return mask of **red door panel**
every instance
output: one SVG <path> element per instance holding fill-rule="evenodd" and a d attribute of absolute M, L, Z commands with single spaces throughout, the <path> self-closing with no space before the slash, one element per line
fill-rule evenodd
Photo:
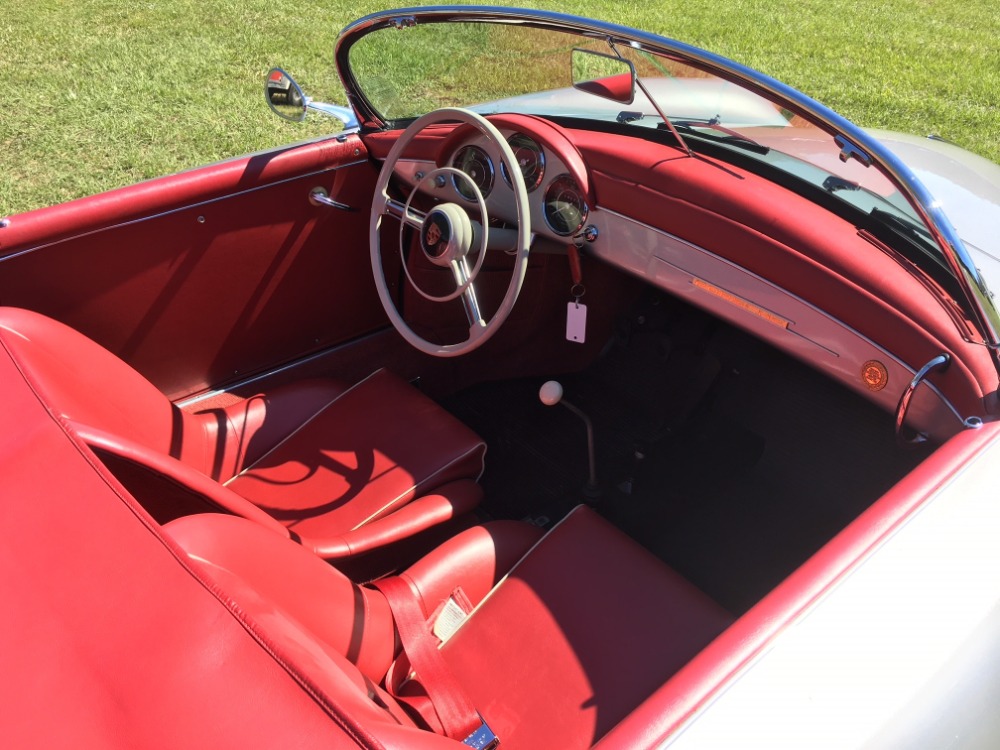
<path fill-rule="evenodd" d="M 91 336 L 140 370 L 170 397 L 177 398 L 247 376 L 349 340 L 387 324 L 371 278 L 367 235 L 369 207 L 376 173 L 359 138 L 333 139 L 237 159 L 13 217 L 9 226 L 0 231 L 0 304 L 31 308 L 59 319 Z M 320 185 L 352 211 L 310 204 L 309 191 Z"/>

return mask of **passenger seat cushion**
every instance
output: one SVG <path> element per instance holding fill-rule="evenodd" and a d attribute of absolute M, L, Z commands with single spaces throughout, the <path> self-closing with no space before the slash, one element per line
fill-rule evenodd
<path fill-rule="evenodd" d="M 426 490 L 460 479 L 480 477 L 486 444 L 471 430 L 409 384 L 383 369 L 351 388 L 226 485 L 269 513 L 302 537 L 321 538 L 348 531 L 387 515 Z"/>
<path fill-rule="evenodd" d="M 447 662 L 505 748 L 537 747 L 586 748 L 595 742 L 731 623 L 732 616 L 697 588 L 592 511 L 581 506 L 551 532 L 513 569 L 442 648 Z"/>

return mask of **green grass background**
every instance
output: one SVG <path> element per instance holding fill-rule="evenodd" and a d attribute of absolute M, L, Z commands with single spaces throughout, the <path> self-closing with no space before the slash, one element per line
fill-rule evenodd
<path fill-rule="evenodd" d="M 311 0 L 0 0 L 0 217 L 322 133 L 336 127 L 333 120 L 316 119 L 299 126 L 273 118 L 263 101 L 263 76 L 273 63 L 290 69 L 316 99 L 345 103 L 331 60 L 336 34 L 351 20 L 396 3 Z M 569 0 L 559 3 L 522 1 L 516 5 L 550 8 L 639 27 L 697 45 L 763 71 L 804 91 L 861 125 L 925 134 L 936 133 L 1000 163 L 1000 8 L 995 0 L 764 0 L 616 2 L 609 0 Z"/>

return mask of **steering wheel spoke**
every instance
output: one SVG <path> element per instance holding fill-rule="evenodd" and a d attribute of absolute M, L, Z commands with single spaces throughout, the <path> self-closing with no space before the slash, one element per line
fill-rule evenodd
<path fill-rule="evenodd" d="M 471 283 L 471 276 L 467 260 L 464 258 L 452 264 L 452 273 L 458 287 L 465 287 L 461 297 L 464 311 L 470 326 L 470 338 L 474 331 L 485 329 L 487 325 L 482 316 L 474 284 Z"/>
<path fill-rule="evenodd" d="M 421 229 L 426 218 L 426 213 L 423 212 L 395 199 L 386 196 L 382 214 L 394 217 L 413 229 Z"/>
<path fill-rule="evenodd" d="M 469 217 L 468 205 L 444 202 L 425 213 L 410 206 L 420 187 L 414 188 L 405 203 L 389 197 L 387 190 L 393 173 L 406 148 L 421 131 L 432 125 L 457 122 L 476 128 L 507 164 L 517 164 L 510 146 L 499 131 L 486 118 L 469 110 L 445 108 L 420 117 L 400 135 L 383 164 L 375 189 L 370 220 L 369 239 L 372 267 L 377 290 L 389 320 L 406 341 L 419 350 L 438 357 L 456 356 L 471 351 L 486 342 L 507 319 L 520 292 L 526 271 L 532 235 L 527 191 L 519 169 L 510 170 L 517 211 L 516 229 L 498 229 L 490 226 L 487 203 L 480 190 L 466 173 L 449 166 L 439 167 L 424 178 L 448 175 L 454 180 L 466 180 L 476 196 L 477 221 Z M 425 299 L 444 303 L 460 297 L 469 328 L 466 341 L 444 345 L 428 341 L 414 332 L 399 313 L 382 265 L 380 224 L 382 216 L 391 216 L 400 221 L 400 253 L 404 243 L 413 240 L 423 257 L 416 256 L 417 261 L 442 270 L 449 269 L 457 286 L 452 293 L 437 297 L 421 289 L 411 274 L 405 258 L 402 267 L 410 286 Z M 515 262 L 505 296 L 490 319 L 484 319 L 475 284 L 489 250 L 501 250 L 515 256 Z M 406 227 L 415 230 L 412 234 L 405 232 Z"/>

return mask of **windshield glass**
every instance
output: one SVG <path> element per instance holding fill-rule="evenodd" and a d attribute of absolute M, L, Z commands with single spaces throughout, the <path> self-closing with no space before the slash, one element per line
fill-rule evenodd
<path fill-rule="evenodd" d="M 914 261 L 939 278 L 951 272 L 915 210 L 881 171 L 852 158 L 842 159 L 842 148 L 830 133 L 776 101 L 672 56 L 665 55 L 632 41 L 619 42 L 523 24 L 487 23 L 422 23 L 402 28 L 383 28 L 356 38 L 348 52 L 350 72 L 372 112 L 390 127 L 401 127 L 420 115 L 441 107 L 465 107 L 482 114 L 521 113 L 556 118 L 572 128 L 574 121 L 587 121 L 586 127 L 605 127 L 635 132 L 637 136 L 679 136 L 694 152 L 711 148 L 712 156 L 753 162 L 770 174 L 784 175 L 786 184 L 843 209 L 860 211 L 869 218 L 865 226 L 882 239 L 890 236 L 906 244 Z M 618 101 L 572 87 L 574 49 L 630 60 L 640 82 L 632 99 L 617 97 Z"/>

